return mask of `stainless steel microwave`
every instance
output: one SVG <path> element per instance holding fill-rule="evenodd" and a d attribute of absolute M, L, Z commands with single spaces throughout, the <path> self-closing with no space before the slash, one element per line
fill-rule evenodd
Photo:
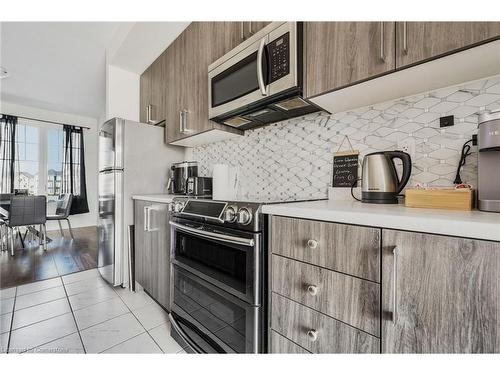
<path fill-rule="evenodd" d="M 209 66 L 209 116 L 211 120 L 243 130 L 321 110 L 320 108 L 303 98 L 303 57 L 302 44 L 303 24 L 299 22 L 273 22 L 258 32 Z"/>

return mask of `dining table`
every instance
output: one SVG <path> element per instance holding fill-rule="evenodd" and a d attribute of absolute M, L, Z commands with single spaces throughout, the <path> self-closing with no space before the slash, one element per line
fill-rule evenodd
<path fill-rule="evenodd" d="M 10 199 L 8 200 L 0 200 L 0 218 L 4 219 L 8 219 L 9 218 L 10 206 Z M 27 226 L 26 229 L 24 236 L 23 237 L 20 233 L 20 238 L 23 249 L 25 246 L 25 240 L 28 233 L 33 233 L 36 237 L 41 238 L 42 234 L 39 230 L 37 230 L 35 226 Z M 47 239 L 47 243 L 51 242 L 52 240 L 51 238 L 47 236 L 46 241 Z"/>

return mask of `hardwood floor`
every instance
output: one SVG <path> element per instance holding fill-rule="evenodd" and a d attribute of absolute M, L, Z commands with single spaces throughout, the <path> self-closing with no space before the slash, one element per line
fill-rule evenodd
<path fill-rule="evenodd" d="M 30 243 L 26 241 L 24 250 L 18 241 L 14 257 L 10 256 L 10 252 L 0 252 L 0 289 L 16 286 L 40 280 L 56 277 L 97 267 L 97 227 L 73 228 L 75 238 L 73 241 L 65 230 L 66 238 L 61 236 L 59 231 L 51 231 L 47 233 L 53 241 L 48 244 L 48 250 L 44 252 L 41 246 L 39 247 L 37 241 Z"/>

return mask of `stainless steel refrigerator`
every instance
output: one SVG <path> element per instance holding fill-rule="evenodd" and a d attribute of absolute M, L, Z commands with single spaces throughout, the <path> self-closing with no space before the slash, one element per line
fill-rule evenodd
<path fill-rule="evenodd" d="M 135 122 L 118 118 L 113 118 L 102 125 L 99 131 L 99 150 L 98 205 L 99 212 L 98 229 L 98 269 L 104 279 L 114 286 L 122 285 L 127 288 L 130 283 L 133 267 L 133 257 L 130 252 L 133 246 L 129 246 L 129 229 L 133 222 L 133 203 L 132 196 L 136 194 L 165 194 L 170 164 L 184 159 L 183 147 L 167 146 L 164 142 L 164 128 Z"/>

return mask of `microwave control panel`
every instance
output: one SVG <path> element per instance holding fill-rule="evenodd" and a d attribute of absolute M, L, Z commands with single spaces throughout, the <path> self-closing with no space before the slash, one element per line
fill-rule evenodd
<path fill-rule="evenodd" d="M 278 38 L 271 42 L 267 45 L 270 61 L 270 71 L 269 73 L 270 83 L 275 81 L 289 74 L 290 70 L 290 49 L 289 42 L 290 36 L 288 31 L 287 33 Z"/>

